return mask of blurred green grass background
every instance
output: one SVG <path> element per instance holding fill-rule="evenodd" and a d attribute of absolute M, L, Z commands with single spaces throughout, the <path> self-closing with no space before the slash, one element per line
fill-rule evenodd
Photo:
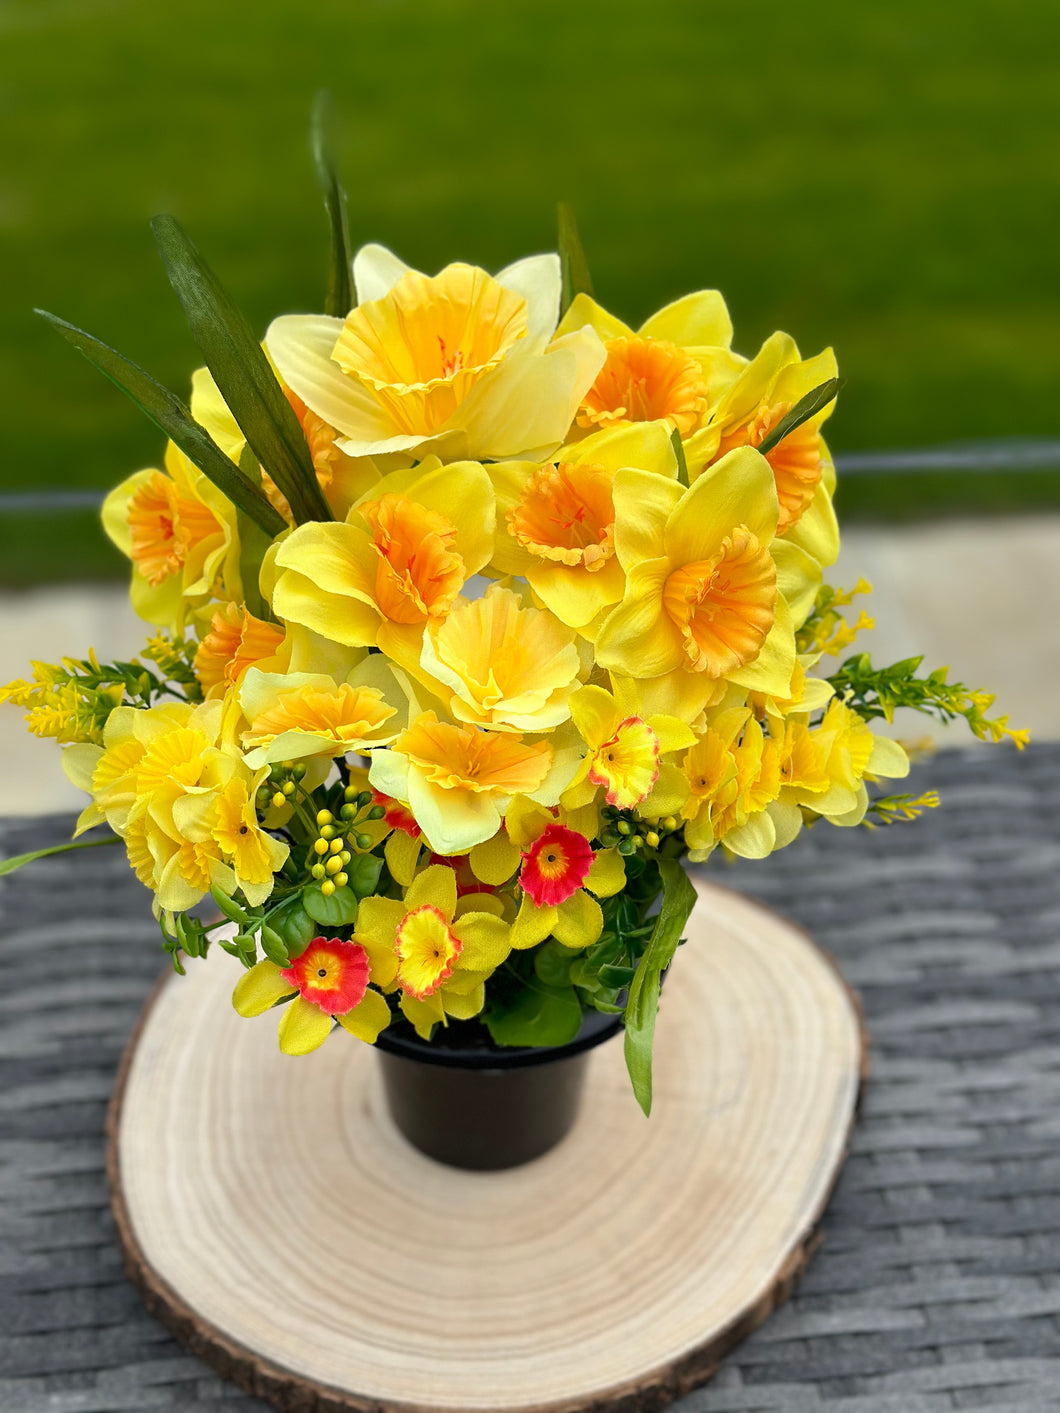
<path fill-rule="evenodd" d="M 353 240 L 379 239 L 428 271 L 458 257 L 493 268 L 553 244 L 556 198 L 575 206 L 600 301 L 634 323 L 673 296 L 706 285 L 725 291 L 745 354 L 775 327 L 789 330 L 807 353 L 833 343 L 848 382 L 830 436 L 835 451 L 929 445 L 956 439 L 1059 434 L 1060 296 L 1055 226 L 1060 202 L 1060 14 L 1053 0 L 850 6 L 720 6 L 700 0 L 585 0 L 320 0 L 297 7 L 271 0 L 245 6 L 195 0 L 0 0 L 0 259 L 0 384 L 4 391 L 0 491 L 106 486 L 161 457 L 160 436 L 30 312 L 38 304 L 110 341 L 184 395 L 197 356 L 153 249 L 148 217 L 169 210 L 182 220 L 258 329 L 278 312 L 321 307 L 328 233 L 307 155 L 308 116 L 315 89 L 330 87 L 341 118 L 335 138 L 350 199 Z M 845 515 L 889 515 L 1060 504 L 1057 474 L 852 478 L 840 495 Z M 60 516 L 5 516 L 0 533 L 0 581 L 11 584 L 123 572 L 89 513 Z"/>

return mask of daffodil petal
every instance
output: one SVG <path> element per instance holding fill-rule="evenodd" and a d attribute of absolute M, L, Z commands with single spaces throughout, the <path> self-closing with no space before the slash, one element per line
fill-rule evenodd
<path fill-rule="evenodd" d="M 365 994 L 360 1003 L 344 1015 L 334 1017 L 344 1030 L 368 1044 L 374 1044 L 380 1034 L 389 1024 L 391 1016 L 390 1010 L 384 998 L 379 992 L 369 989 Z"/>
<path fill-rule="evenodd" d="M 669 304 L 648 319 L 638 332 L 640 336 L 667 340 L 681 347 L 696 346 L 717 346 L 727 348 L 731 342 L 733 330 L 730 316 L 723 296 L 717 290 L 701 290 L 685 296 Z"/>
<path fill-rule="evenodd" d="M 322 315 L 288 315 L 274 320 L 266 334 L 266 348 L 287 386 L 322 419 L 347 437 L 372 444 L 390 439 L 395 428 L 369 389 L 341 369 L 331 356 L 343 327 L 343 320 Z"/>
<path fill-rule="evenodd" d="M 557 907 L 557 917 L 551 933 L 562 945 L 572 949 L 582 949 L 598 941 L 603 929 L 603 915 L 598 903 L 581 888 Z"/>
<path fill-rule="evenodd" d="M 455 911 L 457 896 L 456 872 L 447 865 L 436 864 L 430 866 L 416 876 L 406 890 L 405 901 L 406 910 L 410 913 L 423 906 L 431 906 L 442 913 L 447 922 L 451 921 Z"/>
<path fill-rule="evenodd" d="M 279 1042 L 281 1050 L 287 1055 L 304 1055 L 320 1047 L 328 1037 L 333 1027 L 333 1018 L 322 1011 L 319 1007 L 308 1002 L 303 997 L 299 996 L 285 1008 L 279 1024 Z"/>
<path fill-rule="evenodd" d="M 403 888 L 412 883 L 422 844 L 420 837 L 413 838 L 398 828 L 389 836 L 384 847 L 384 856 L 390 873 Z"/>
<path fill-rule="evenodd" d="M 499 831 L 493 838 L 475 846 L 470 852 L 469 861 L 473 873 L 479 881 L 495 887 L 507 881 L 519 866 L 521 856 L 520 850 L 505 833 Z"/>
<path fill-rule="evenodd" d="M 625 862 L 617 849 L 602 849 L 595 853 L 593 863 L 583 885 L 586 890 L 598 898 L 605 898 L 613 896 L 622 891 L 626 882 Z"/>
<path fill-rule="evenodd" d="M 279 1000 L 291 994 L 296 988 L 282 977 L 280 967 L 268 960 L 262 960 L 240 977 L 233 992 L 233 1005 L 238 1014 L 248 1018 L 261 1015 Z"/>
<path fill-rule="evenodd" d="M 359 249 L 353 258 L 352 269 L 358 305 L 384 298 L 393 287 L 412 268 L 387 248 L 378 243 L 369 243 Z"/>
<path fill-rule="evenodd" d="M 446 1013 L 455 1019 L 462 1020 L 471 1019 L 482 1011 L 485 1003 L 485 989 L 484 982 L 480 981 L 464 995 L 454 991 L 451 986 L 445 986 L 441 993 L 442 1004 Z"/>
<path fill-rule="evenodd" d="M 463 945 L 458 964 L 461 970 L 492 971 L 504 961 L 510 950 L 510 929 L 501 919 L 488 912 L 470 912 L 462 916 L 456 930 Z"/>
<path fill-rule="evenodd" d="M 528 895 L 524 894 L 510 936 L 510 945 L 515 950 L 523 950 L 534 946 L 543 941 L 551 934 L 557 918 L 557 909 L 551 905 L 539 908 L 534 905 Z"/>

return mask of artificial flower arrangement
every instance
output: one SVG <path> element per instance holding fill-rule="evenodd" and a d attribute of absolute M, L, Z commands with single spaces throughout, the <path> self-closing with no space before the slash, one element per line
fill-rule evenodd
<path fill-rule="evenodd" d="M 824 581 L 838 549 L 833 466 L 821 433 L 839 388 L 831 349 L 806 360 L 788 335 L 775 333 L 750 360 L 733 351 L 730 317 L 720 293 L 700 290 L 664 307 L 635 331 L 595 302 L 572 218 L 561 208 L 560 253 L 526 258 L 494 274 L 457 262 L 428 277 L 377 244 L 349 256 L 344 201 L 331 169 L 322 164 L 333 242 L 327 313 L 278 317 L 261 345 L 174 219 L 155 220 L 159 250 L 207 366 L 194 373 L 189 407 L 104 344 L 49 315 L 56 329 L 133 397 L 168 435 L 163 467 L 137 471 L 106 498 L 103 525 L 132 563 L 132 603 L 155 631 L 137 662 L 34 664 L 34 681 L 10 683 L 1 696 L 26 707 L 30 730 L 61 742 L 65 773 L 91 797 L 76 834 L 107 826 L 147 888 L 176 970 L 217 943 L 244 964 L 233 1004 L 246 1018 L 277 1010 L 281 1049 L 302 1056 L 339 1031 L 370 1045 L 389 1024 L 408 1024 L 426 1041 L 452 1022 L 479 1021 L 495 1046 L 559 1046 L 575 1037 L 588 1010 L 622 1015 L 632 1086 L 647 1112 L 658 989 L 695 898 L 684 866 L 720 854 L 761 860 L 819 821 L 842 827 L 912 817 L 936 800 L 868 790 L 909 772 L 908 752 L 870 728 L 900 705 L 968 722 L 979 737 L 1024 736 L 985 716 L 992 700 L 908 661 L 880 670 L 862 653 L 834 662 L 869 619 L 843 620 L 851 598 Z M 210 923 L 191 911 L 212 896 L 223 917 Z"/>

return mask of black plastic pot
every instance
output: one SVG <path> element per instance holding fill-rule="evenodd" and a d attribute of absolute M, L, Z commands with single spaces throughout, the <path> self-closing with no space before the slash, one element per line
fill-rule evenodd
<path fill-rule="evenodd" d="M 495 1048 L 479 1022 L 453 1022 L 427 1045 L 402 1021 L 382 1033 L 377 1042 L 388 1108 L 399 1130 L 417 1149 L 437 1161 L 465 1169 L 496 1170 L 516 1166 L 544 1154 L 568 1133 L 578 1113 L 589 1051 L 621 1031 L 623 1018 L 589 1011 L 576 1038 L 563 1046 L 534 1048 Z"/>

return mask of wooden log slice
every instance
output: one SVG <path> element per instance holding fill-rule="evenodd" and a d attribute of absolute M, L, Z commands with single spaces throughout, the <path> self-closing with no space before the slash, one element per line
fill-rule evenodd
<path fill-rule="evenodd" d="M 242 1021 L 229 1004 L 239 965 L 221 952 L 160 984 L 129 1047 L 111 1110 L 109 1162 L 115 1212 L 129 1270 L 152 1310 L 192 1349 L 224 1374 L 290 1413 L 332 1413 L 337 1410 L 523 1413 L 658 1409 L 710 1376 L 725 1353 L 787 1297 L 812 1248 L 816 1228 L 845 1155 L 863 1073 L 864 1043 L 857 1005 L 833 965 L 801 930 L 757 905 L 716 886 L 705 886 L 662 999 L 655 1041 L 655 1112 L 645 1120 L 632 1097 L 618 1037 L 593 1052 L 584 1107 L 571 1135 L 546 1157 L 498 1174 L 454 1170 L 422 1157 L 400 1137 L 385 1111 L 375 1053 L 341 1032 L 310 1057 L 289 1060 L 277 1048 L 275 1015 Z"/>

